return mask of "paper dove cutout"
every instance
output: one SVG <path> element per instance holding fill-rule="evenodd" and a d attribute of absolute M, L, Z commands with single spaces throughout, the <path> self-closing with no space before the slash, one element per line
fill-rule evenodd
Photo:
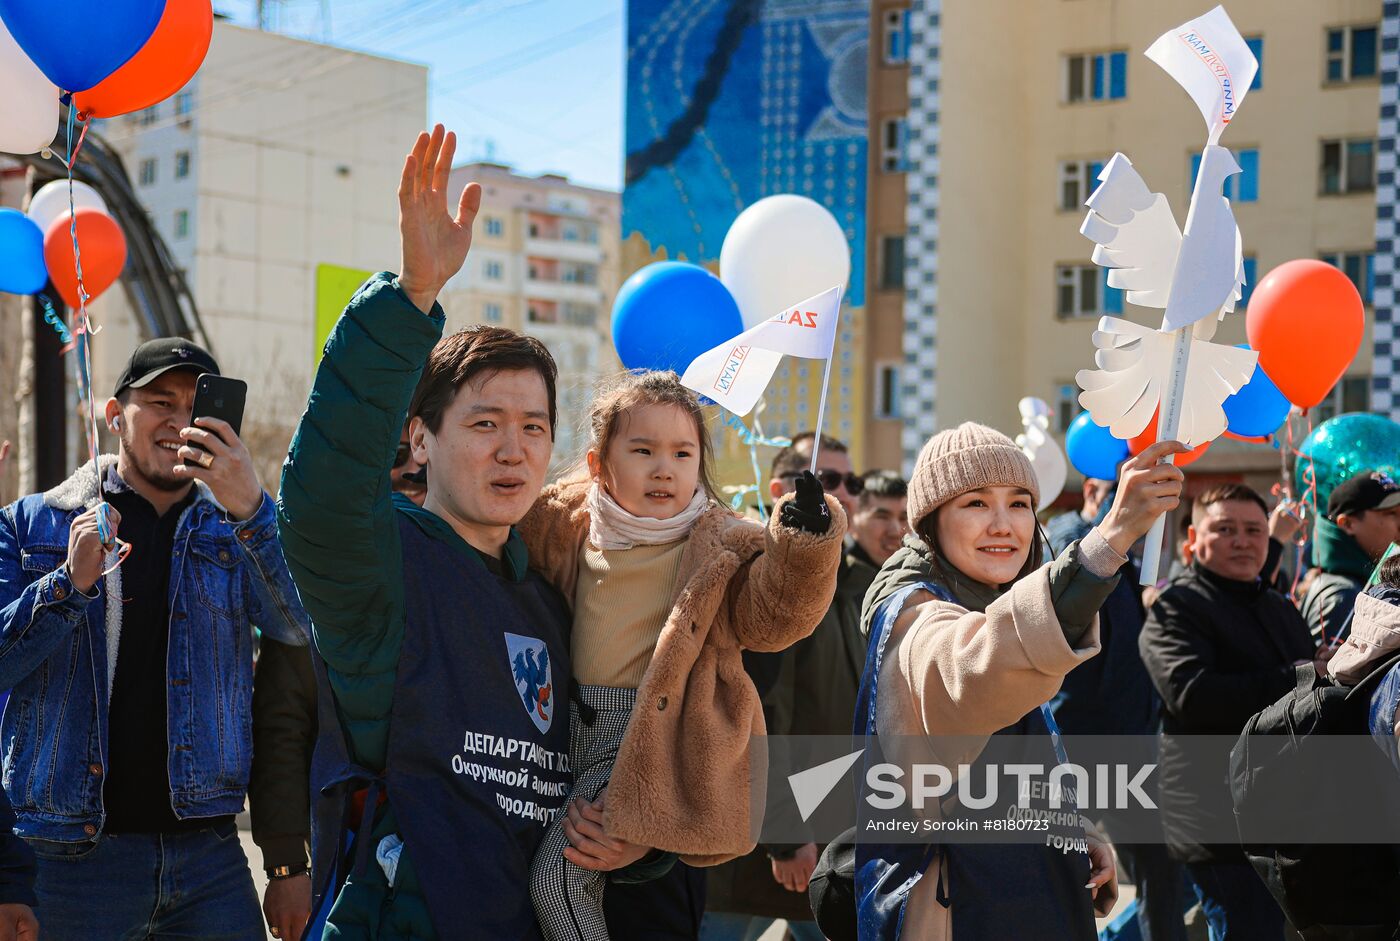
<path fill-rule="evenodd" d="M 1049 434 L 1050 408 L 1043 400 L 1032 396 L 1020 399 L 1019 406 L 1024 432 L 1016 437 L 1016 444 L 1030 460 L 1039 485 L 1040 497 L 1037 512 L 1044 510 L 1060 495 L 1064 488 L 1068 473 L 1066 458 L 1059 446 Z"/>
<path fill-rule="evenodd" d="M 1174 335 L 1117 318 L 1103 317 L 1093 336 L 1099 370 L 1080 370 L 1075 379 L 1083 390 L 1078 401 L 1089 411 L 1095 423 L 1108 427 L 1114 437 L 1126 440 L 1144 432 L 1156 412 L 1169 375 Z M 1214 439 L 1226 430 L 1228 421 L 1222 403 L 1247 383 L 1257 362 L 1258 352 L 1192 339 L 1178 439 L 1191 448 Z"/>
<path fill-rule="evenodd" d="M 1170 310 L 1162 329 L 1177 329 L 1215 312 L 1222 316 L 1241 298 L 1244 279 L 1242 241 L 1227 200 L 1212 196 L 1204 201 L 1211 206 L 1203 213 L 1194 208 L 1187 222 L 1193 234 L 1182 257 L 1183 237 L 1164 195 L 1151 191 L 1126 156 L 1117 152 L 1099 174 L 1100 183 L 1086 203 L 1090 210 L 1079 232 L 1096 243 L 1092 262 L 1109 269 L 1107 285 L 1126 291 L 1129 303 Z M 1200 173 L 1219 174 L 1218 181 L 1202 181 L 1208 194 L 1222 193 L 1225 179 L 1240 169 L 1226 148 L 1209 147 L 1220 156 L 1203 158 Z M 1229 254 L 1219 254 L 1219 238 L 1233 238 L 1233 268 L 1225 272 L 1220 263 Z M 1189 277 L 1176 278 L 1179 265 L 1183 273 L 1193 272 Z"/>

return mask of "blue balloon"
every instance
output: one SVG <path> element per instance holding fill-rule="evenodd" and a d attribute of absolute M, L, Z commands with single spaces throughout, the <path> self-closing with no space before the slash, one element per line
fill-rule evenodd
<path fill-rule="evenodd" d="M 41 71 L 62 91 L 73 93 L 84 91 L 98 84 L 127 62 L 143 47 L 154 32 L 165 9 L 166 0 L 66 0 L 50 3 L 33 0 L 0 0 L 0 16 L 15 41 Z"/>
<path fill-rule="evenodd" d="M 0 292 L 19 294 L 33 294 L 42 290 L 48 279 L 44 253 L 44 234 L 35 222 L 14 208 L 0 208 Z"/>
<path fill-rule="evenodd" d="M 1249 382 L 1236 393 L 1227 398 L 1223 405 L 1227 420 L 1227 427 L 1231 433 L 1246 437 L 1262 437 L 1273 433 L 1283 424 L 1292 405 L 1260 366 L 1256 366 Z M 1238 348 L 1249 349 L 1248 344 L 1239 344 Z"/>
<path fill-rule="evenodd" d="M 637 271 L 624 282 L 615 299 L 612 316 L 612 335 L 618 356 L 627 368 L 684 371 L 697 356 L 743 332 L 743 322 L 736 302 L 721 281 L 703 268 L 689 263 L 666 261 L 651 264 Z"/>
<path fill-rule="evenodd" d="M 1119 464 L 1129 457 L 1129 445 L 1126 441 L 1114 437 L 1107 428 L 1096 425 L 1088 412 L 1082 412 L 1071 424 L 1066 434 L 1066 453 L 1070 462 L 1079 472 L 1087 477 L 1109 480 L 1116 479 Z"/>

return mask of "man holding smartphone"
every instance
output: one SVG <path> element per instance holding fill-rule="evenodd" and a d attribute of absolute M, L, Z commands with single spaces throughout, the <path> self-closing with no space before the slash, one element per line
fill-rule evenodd
<path fill-rule="evenodd" d="M 3 723 L 4 782 L 17 816 L 17 830 L 37 856 L 38 911 L 46 939 L 175 936 L 238 940 L 263 937 L 262 916 L 233 819 L 245 801 L 252 753 L 251 715 L 252 627 L 289 644 L 307 644 L 308 625 L 276 538 L 273 500 L 262 490 L 247 450 L 228 421 L 192 416 L 197 377 L 220 371 L 209 353 L 187 340 L 165 337 L 136 348 L 105 407 L 106 426 L 120 439 L 117 456 L 104 455 L 47 493 L 28 496 L 0 511 L 0 686 L 13 689 Z"/>

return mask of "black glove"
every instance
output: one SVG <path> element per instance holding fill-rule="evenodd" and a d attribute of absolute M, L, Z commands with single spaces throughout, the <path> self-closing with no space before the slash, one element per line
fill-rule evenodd
<path fill-rule="evenodd" d="M 831 521 L 830 514 L 824 498 L 824 491 L 821 484 L 810 471 L 804 471 L 795 481 L 796 497 L 782 506 L 780 521 L 782 525 L 817 535 L 825 534 L 829 529 Z"/>

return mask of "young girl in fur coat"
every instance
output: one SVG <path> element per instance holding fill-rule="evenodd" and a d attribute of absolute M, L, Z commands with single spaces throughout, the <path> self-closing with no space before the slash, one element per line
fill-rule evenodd
<path fill-rule="evenodd" d="M 631 844 L 634 860 L 653 848 L 674 853 L 693 865 L 713 865 L 753 850 L 758 822 L 751 820 L 750 736 L 765 733 L 758 695 L 742 666 L 740 650 L 777 651 L 810 634 L 832 599 L 845 528 L 844 514 L 810 474 L 799 480 L 797 494 L 780 500 L 766 529 L 716 503 L 708 465 L 710 446 L 698 400 L 670 371 L 630 374 L 596 400 L 590 412 L 591 438 L 586 473 L 547 488 L 519 527 L 535 566 L 572 602 L 571 766 L 576 777 L 567 815 L 555 820 L 537 851 L 531 877 L 531 895 L 546 939 L 607 939 L 602 907 L 605 874 L 589 851 L 599 840 Z"/>

